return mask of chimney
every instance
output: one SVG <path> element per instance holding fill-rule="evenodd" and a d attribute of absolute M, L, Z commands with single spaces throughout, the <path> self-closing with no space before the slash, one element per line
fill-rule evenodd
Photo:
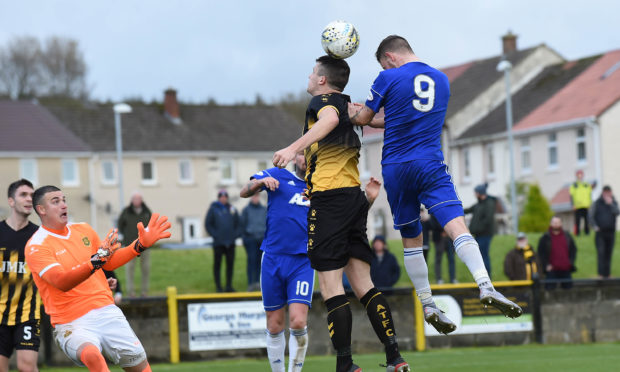
<path fill-rule="evenodd" d="M 170 119 L 174 125 L 183 123 L 180 117 L 179 106 L 177 99 L 177 91 L 171 88 L 165 90 L 164 105 L 164 115 Z"/>
<path fill-rule="evenodd" d="M 508 54 L 517 50 L 517 35 L 514 34 L 509 30 L 502 38 L 503 53 L 504 55 Z"/>

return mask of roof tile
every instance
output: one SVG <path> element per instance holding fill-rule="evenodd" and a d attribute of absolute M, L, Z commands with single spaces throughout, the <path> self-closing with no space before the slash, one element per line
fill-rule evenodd
<path fill-rule="evenodd" d="M 559 91 L 552 97 L 521 120 L 514 127 L 515 131 L 522 130 L 538 126 L 593 116 L 599 116 L 611 105 L 620 99 L 620 69 L 603 78 L 603 75 L 620 62 L 620 49 L 606 53 L 581 74 Z"/>

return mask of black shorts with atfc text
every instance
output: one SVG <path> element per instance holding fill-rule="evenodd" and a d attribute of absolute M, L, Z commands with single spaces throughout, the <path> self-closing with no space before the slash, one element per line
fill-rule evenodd
<path fill-rule="evenodd" d="M 369 205 L 365 195 L 359 187 L 347 187 L 312 193 L 310 209 L 308 213 L 308 255 L 310 259 L 312 268 L 319 271 L 329 271 L 345 267 L 351 257 L 370 263 L 372 258 L 372 252 L 368 242 L 366 233 L 367 217 Z"/>

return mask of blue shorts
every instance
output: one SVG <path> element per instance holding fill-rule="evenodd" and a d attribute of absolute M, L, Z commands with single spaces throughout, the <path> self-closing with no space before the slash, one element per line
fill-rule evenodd
<path fill-rule="evenodd" d="M 279 309 L 290 303 L 302 303 L 311 307 L 314 284 L 314 271 L 311 267 L 309 258 L 306 254 L 292 255 L 274 254 L 264 253 L 262 258 L 261 269 L 261 287 L 264 307 L 266 311 L 274 311 Z"/>
<path fill-rule="evenodd" d="M 424 205 L 430 213 L 434 215 L 442 227 L 452 219 L 464 215 L 461 201 L 458 196 L 447 166 L 443 161 L 435 160 L 414 160 L 408 162 L 389 164 L 383 164 L 382 169 L 383 180 L 394 221 L 394 228 L 401 231 L 401 237 L 410 238 L 418 236 L 422 230 L 420 220 L 420 204 Z"/>

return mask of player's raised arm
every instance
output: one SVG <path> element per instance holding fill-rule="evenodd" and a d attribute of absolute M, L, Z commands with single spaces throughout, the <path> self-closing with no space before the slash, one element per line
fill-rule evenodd
<path fill-rule="evenodd" d="M 318 120 L 304 135 L 287 147 L 276 152 L 273 157 L 273 163 L 275 167 L 284 168 L 291 161 L 294 159 L 297 153 L 307 148 L 311 145 L 325 138 L 339 123 L 338 113 L 334 108 L 326 107 L 326 109 L 322 110 L 318 116 Z"/>
<path fill-rule="evenodd" d="M 279 186 L 279 181 L 272 177 L 264 177 L 266 178 L 258 179 L 252 178 L 240 191 L 240 197 L 244 198 L 248 198 L 261 191 L 263 187 L 271 191 L 275 191 Z"/>
<path fill-rule="evenodd" d="M 128 262 L 132 259 L 139 255 L 145 250 L 155 244 L 159 240 L 167 238 L 172 235 L 169 231 L 171 224 L 166 216 L 161 216 L 157 213 L 153 213 L 146 229 L 141 221 L 137 226 L 139 235 L 138 239 L 127 246 L 119 249 L 115 252 L 114 256 L 109 259 L 103 266 L 104 270 L 112 271 Z"/>
<path fill-rule="evenodd" d="M 377 114 L 373 110 L 366 106 L 362 104 L 358 103 L 350 103 L 348 109 L 349 115 L 351 122 L 355 125 L 363 126 L 367 125 L 374 128 L 384 128 L 385 124 L 384 117 L 382 113 L 383 109 Z"/>

